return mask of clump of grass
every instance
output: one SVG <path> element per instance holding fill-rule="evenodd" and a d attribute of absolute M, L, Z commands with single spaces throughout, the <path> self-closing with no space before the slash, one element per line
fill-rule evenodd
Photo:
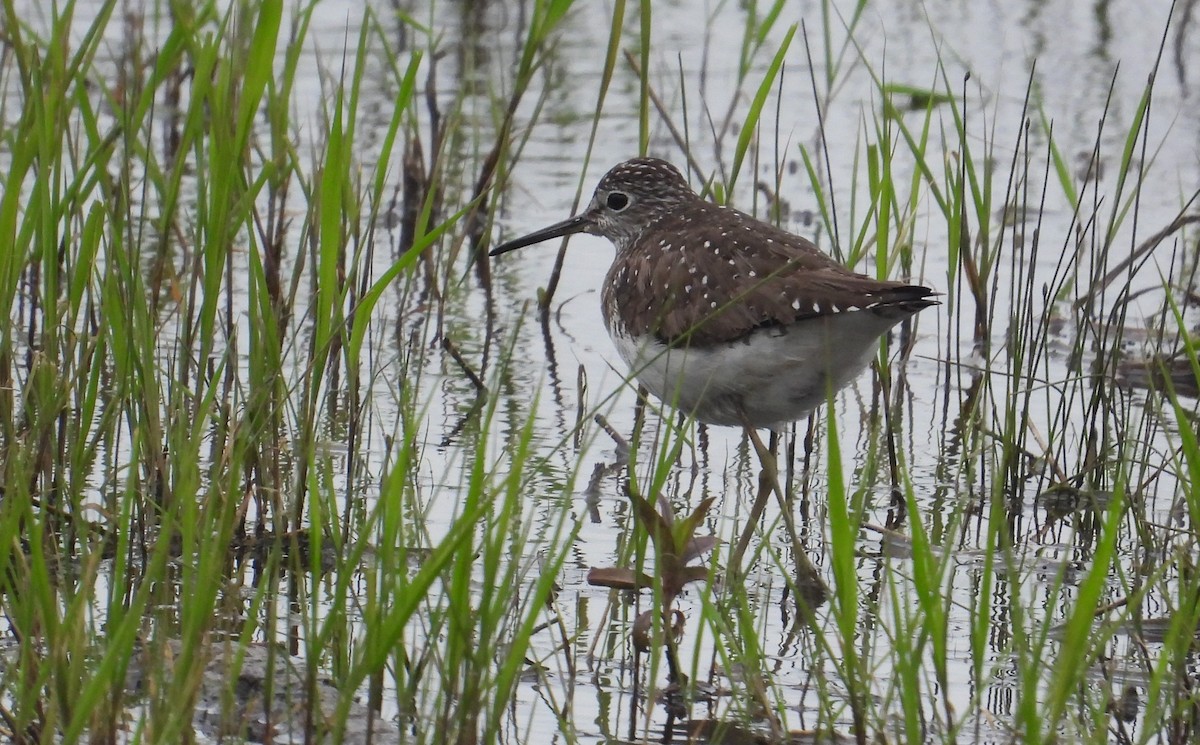
<path fill-rule="evenodd" d="M 83 23 L 73 2 L 57 7 L 41 26 L 0 2 L 0 246 L 0 461 L 0 590 L 9 630 L 0 671 L 0 730 L 9 741 L 188 741 L 214 699 L 223 737 L 357 738 L 359 725 L 411 741 L 533 739 L 548 719 L 570 741 L 594 719 L 635 739 L 687 720 L 690 732 L 756 727 L 778 741 L 797 728 L 867 741 L 1191 741 L 1200 727 L 1190 663 L 1200 611 L 1195 532 L 1200 455 L 1192 425 L 1199 368 L 1192 339 L 1196 195 L 1180 194 L 1175 217 L 1149 226 L 1147 203 L 1164 200 L 1150 125 L 1156 112 L 1153 78 L 1124 121 L 1105 115 L 1083 172 L 1073 174 L 1055 115 L 1031 76 L 1019 114 L 988 110 L 981 82 L 941 68 L 930 81 L 891 80 L 859 44 L 866 2 L 842 17 L 822 3 L 817 34 L 790 23 L 784 2 L 748 10 L 729 101 L 689 101 L 681 121 L 672 118 L 650 5 L 613 5 L 591 110 L 587 160 L 623 79 L 636 88 L 637 150 L 649 150 L 660 120 L 705 189 L 744 206 L 765 190 L 782 221 L 786 160 L 800 159 L 819 235 L 850 264 L 880 276 L 924 276 L 945 292 L 943 316 L 926 315 L 883 347 L 867 396 L 841 396 L 785 443 L 780 478 L 797 526 L 770 511 L 747 529 L 737 501 L 762 488 L 750 443 L 733 444 L 732 470 L 693 492 L 681 461 L 713 474 L 720 435 L 667 426 L 634 436 L 629 467 L 595 462 L 583 381 L 576 411 L 559 421 L 528 393 L 543 370 L 525 329 L 497 310 L 519 287 L 484 263 L 488 228 L 509 174 L 521 168 L 554 82 L 559 29 L 578 12 L 571 2 L 537 3 L 498 90 L 476 99 L 437 82 L 444 41 L 421 18 L 366 16 L 340 63 L 312 56 L 314 9 L 261 0 L 230 6 L 149 4 L 143 13 L 106 1 Z M 572 553 L 584 528 L 572 501 L 577 474 L 591 464 L 619 512 L 633 506 L 655 539 L 624 522 L 613 550 L 632 585 L 658 587 L 649 623 L 671 652 L 665 677 L 655 655 L 646 680 L 680 684 L 669 711 L 651 696 L 616 706 L 631 623 L 618 596 L 600 621 Z M 845 111 L 848 75 L 871 78 L 875 100 L 862 114 L 850 184 L 837 183 L 821 128 Z M 796 59 L 823 60 L 811 78 L 817 137 L 783 148 L 771 98 L 790 93 Z M 712 587 L 689 558 L 669 511 L 688 532 L 720 535 L 717 569 L 745 535 L 746 582 Z M 829 604 L 796 612 L 797 568 L 809 555 L 832 592 Z M 541 296 L 540 340 L 551 355 L 561 251 Z M 321 106 L 306 110 L 298 91 L 307 75 L 320 82 Z M 238 681 L 261 680 L 262 708 L 240 702 Z M 937 369 L 937 391 L 913 389 L 910 372 Z M 626 496 L 616 472 L 631 478 L 630 493 L 662 495 L 656 510 Z M 1146 276 L 1173 239 L 1177 249 L 1161 276 Z M 1139 333 L 1136 303 L 1151 305 L 1152 334 Z M 390 32 L 400 26 L 414 45 L 400 52 Z M 698 129 L 685 112 L 719 112 Z M 751 188 L 772 163 L 773 186 Z M 599 691 L 598 716 L 579 691 Z M 292 718 L 265 702 L 294 702 Z"/>
<path fill-rule="evenodd" d="M 70 2 L 37 31 L 6 2 L 0 80 L 8 105 L 1 134 L 8 159 L 0 205 L 0 233 L 11 250 L 2 269 L 0 348 L 0 440 L 5 472 L 0 514 L 0 587 L 13 641 L 0 678 L 0 728 L 11 741 L 114 741 L 126 730 L 147 741 L 176 742 L 194 738 L 198 711 L 212 708 L 209 672 L 225 678 L 223 735 L 304 731 L 311 737 L 346 737 L 360 691 L 367 691 L 370 709 L 441 725 L 461 739 L 489 739 L 506 726 L 509 700 L 544 616 L 573 525 L 567 518 L 535 519 L 520 488 L 524 475 L 490 450 L 497 402 L 480 409 L 460 437 L 466 456 L 453 494 L 463 499 L 446 520 L 430 515 L 425 485 L 426 347 L 437 326 L 429 314 L 413 327 L 419 341 L 396 359 L 383 353 L 386 324 L 407 322 L 421 269 L 436 268 L 445 287 L 453 287 L 453 268 L 420 261 L 454 230 L 466 209 L 442 217 L 431 200 L 406 235 L 406 250 L 382 261 L 393 145 L 415 127 L 422 54 L 396 55 L 369 13 L 343 69 L 322 81 L 329 96 L 310 149 L 297 139 L 295 85 L 311 53 L 312 6 L 289 13 L 279 1 L 263 0 L 219 10 L 214 5 L 153 7 L 125 14 L 119 49 L 108 47 L 117 3 L 102 4 L 80 37 Z M 394 103 L 370 151 L 378 165 L 364 177 L 360 110 L 369 85 L 391 90 Z M 295 703 L 285 721 L 269 705 L 248 714 L 236 691 L 239 676 Z M 383 422 L 369 400 L 384 390 L 396 369 L 398 422 Z M 528 39 L 529 56 L 540 51 L 565 4 Z M 268 669 L 244 667 L 249 647 L 266 644 Z M 332 706 L 322 692 L 327 675 L 336 678 L 342 698 Z M 533 409 L 512 450 L 528 449 Z M 288 674 L 299 659 L 303 685 L 296 691 Z M 242 653 L 214 656 L 213 645 L 229 643 Z"/>

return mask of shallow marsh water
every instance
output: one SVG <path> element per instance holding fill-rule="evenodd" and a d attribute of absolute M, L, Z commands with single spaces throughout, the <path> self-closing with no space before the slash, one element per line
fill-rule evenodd
<path fill-rule="evenodd" d="M 1023 695 L 1049 684 L 1058 650 L 1083 640 L 1050 638 L 1045 677 L 1027 679 L 1010 659 L 1022 633 L 1070 627 L 1072 601 L 1095 553 L 1104 513 L 1078 507 L 1113 488 L 1114 473 L 1092 474 L 1089 458 L 1121 438 L 1147 437 L 1134 492 L 1149 526 L 1181 526 L 1179 484 L 1171 472 L 1173 426 L 1157 393 L 1102 384 L 1110 415 L 1096 415 L 1094 391 L 1083 370 L 1108 355 L 1096 319 L 1071 306 L 1148 236 L 1171 223 L 1200 184 L 1200 36 L 1176 18 L 1156 77 L 1144 157 L 1150 173 L 1132 219 L 1121 225 L 1105 268 L 1094 267 L 1099 246 L 1086 229 L 1092 203 L 1113 200 L 1120 156 L 1167 26 L 1169 3 L 1056 1 L 1021 4 L 940 2 L 867 4 L 848 44 L 842 43 L 855 8 L 791 2 L 757 54 L 740 61 L 750 11 L 740 3 L 654 3 L 649 80 L 679 125 L 686 115 L 691 151 L 706 175 L 729 166 L 741 115 L 790 24 L 805 21 L 825 127 L 818 122 L 804 40 L 797 31 L 754 150 L 729 201 L 743 209 L 766 215 L 769 193 L 786 205 L 779 221 L 831 251 L 869 228 L 866 165 L 883 101 L 871 74 L 915 90 L 965 90 L 966 130 L 976 154 L 994 145 L 997 172 L 1029 155 L 1028 184 L 993 183 L 1025 200 L 1001 220 L 1008 195 L 995 197 L 998 254 L 987 331 L 975 334 L 975 306 L 946 248 L 951 240 L 927 179 L 913 177 L 913 158 L 896 156 L 894 182 L 914 190 L 916 207 L 902 225 L 913 252 L 910 279 L 944 291 L 946 304 L 923 312 L 911 327 L 912 352 L 895 364 L 890 400 L 882 398 L 873 372 L 843 392 L 814 425 L 799 424 L 792 478 L 807 552 L 832 584 L 824 415 L 836 417 L 845 480 L 864 510 L 855 566 L 862 610 L 855 642 L 872 679 L 868 694 L 884 720 L 900 716 L 894 642 L 926 600 L 904 581 L 915 573 L 909 523 L 918 520 L 938 553 L 951 557 L 944 582 L 946 667 L 941 681 L 930 666 L 915 668 L 926 680 L 930 738 L 1009 743 Z M 633 432 L 635 394 L 601 324 L 598 291 L 613 249 L 599 237 L 573 237 L 546 324 L 540 327 L 533 305 L 549 278 L 557 246 L 532 247 L 493 262 L 490 300 L 463 252 L 449 252 L 458 234 L 429 250 L 443 284 L 431 289 L 414 273 L 397 280 L 374 311 L 359 410 L 331 385 L 319 430 L 329 491 L 348 501 L 325 506 L 344 513 L 372 510 L 398 442 L 415 435 L 422 530 L 413 550 L 451 533 L 478 452 L 503 471 L 521 431 L 530 431 L 523 492 L 521 579 L 534 583 L 543 555 L 566 551 L 552 612 L 565 634 L 535 633 L 505 742 L 606 742 L 662 736 L 663 707 L 634 687 L 635 661 L 627 640 L 637 602 L 586 582 L 589 569 L 625 564 L 633 523 L 622 450 L 591 418 L 598 412 L 625 438 Z M 637 154 L 640 98 L 638 79 L 622 60 L 600 116 L 590 164 L 584 164 L 612 14 L 609 3 L 577 3 L 545 52 L 544 97 L 526 96 L 515 119 L 523 146 L 512 159 L 508 188 L 492 202 L 493 243 L 568 216 L 612 164 Z M 438 61 L 435 96 L 458 126 L 445 156 L 446 212 L 461 208 L 495 129 L 497 92 L 508 90 L 528 8 L 519 3 L 440 3 L 403 7 L 447 53 Z M 853 729 L 837 667 L 843 655 L 832 614 L 819 609 L 813 630 L 799 623 L 789 580 L 794 564 L 772 509 L 761 554 L 744 586 L 763 667 L 787 729 Z M 706 527 L 727 544 L 736 540 L 756 488 L 759 466 L 741 432 L 689 427 L 679 463 L 661 473 L 662 494 L 680 513 L 715 496 Z M 292 99 L 295 147 L 319 160 L 331 93 L 359 37 L 364 9 L 359 3 L 321 2 L 299 60 Z M 708 614 L 725 612 L 719 582 L 712 594 L 696 589 L 682 597 L 684 671 L 702 686 L 691 716 L 763 722 L 738 689 L 744 682 Z M 1195 262 L 1195 232 L 1158 247 L 1136 274 L 1093 299 L 1099 309 L 1127 308 L 1126 326 L 1139 329 L 1161 322 L 1163 276 L 1185 276 Z M 397 86 L 385 57 L 373 51 L 362 85 L 353 155 L 368 181 L 380 167 L 400 203 L 402 164 L 377 162 Z M 1195 552 L 1195 525 L 1151 548 L 1132 525 L 1116 541 L 1121 569 L 1102 590 L 1114 603 L 1129 595 L 1147 571 L 1167 586 L 1175 550 Z M 1130 684 L 1146 696 L 1147 632 L 1114 634 L 1093 670 L 1096 695 L 1120 697 Z M 991 430 L 1001 430 L 1004 402 L 1029 390 L 1020 488 L 1000 493 Z M 237 343 L 239 366 L 252 365 L 247 291 L 252 253 L 233 253 L 229 284 L 221 287 L 233 311 L 220 345 Z M 1022 302 L 1034 318 L 1054 318 L 1035 376 L 1015 378 L 1008 367 Z M 1045 148 L 1049 124 L 1067 172 L 1084 173 L 1097 147 L 1099 179 L 1086 184 L 1080 212 L 1065 198 Z M 946 107 L 934 107 L 927 164 L 939 172 L 963 154 Z M 372 8 L 401 62 L 432 43 L 379 2 Z M 880 431 L 885 407 L 916 512 L 895 505 Z M 398 206 L 377 218 L 375 278 L 399 252 Z M 645 484 L 666 429 L 652 411 L 632 467 Z M 383 676 L 381 717 L 406 721 L 418 740 L 430 739 L 425 722 L 407 720 L 392 671 Z M 295 614 L 294 597 L 236 606 L 219 626 L 235 632 L 249 613 Z M 816 156 L 840 235 L 832 238 L 799 152 Z M 441 344 L 448 338 L 485 383 L 491 421 L 478 438 L 480 394 Z M 97 459 L 95 493 L 112 490 L 131 454 L 118 448 Z M 683 164 L 681 153 L 659 116 L 649 112 L 649 153 Z M 1065 521 L 1050 513 L 1044 493 L 1059 477 L 1084 475 L 1066 495 Z M 1175 606 L 1156 584 L 1143 599 L 1140 621 L 1153 622 Z M 308 250 L 298 225 L 287 231 L 286 277 L 296 270 Z M 165 360 L 184 323 L 167 302 L 159 331 Z M 1063 258 L 1081 251 L 1059 298 L 1022 294 L 1022 288 L 1062 287 Z M 150 49 L 167 37 L 165 18 L 146 12 L 142 29 Z M 284 623 L 274 641 L 303 652 L 304 625 Z M 927 110 L 916 98 L 898 117 L 919 132 Z M 1119 348 L 1133 358 L 1157 346 L 1131 332 Z M 979 389 L 989 421 L 964 434 Z M 1003 513 L 1010 550 L 1000 555 L 990 520 Z M 127 26 L 109 24 L 115 72 Z M 662 663 L 641 670 L 642 685 L 665 686 Z M 299 341 L 285 378 L 307 374 Z M 409 640 L 440 632 L 417 619 L 404 633 Z M 35 3 L 16 6 L 35 28 L 45 11 Z M 977 613 L 992 614 L 987 639 L 974 638 Z M 299 330 L 307 323 L 303 290 L 291 323 Z M 316 617 L 328 583 L 312 580 Z M 631 10 L 624 45 L 636 46 L 637 30 Z M 87 28 L 89 4 L 78 5 L 75 24 Z M 9 114 L 20 108 L 11 86 L 4 90 Z M 474 582 L 493 579 L 479 567 Z"/>

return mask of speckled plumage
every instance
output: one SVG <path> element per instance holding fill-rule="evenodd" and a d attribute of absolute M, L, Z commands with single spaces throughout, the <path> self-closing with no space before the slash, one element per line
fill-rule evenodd
<path fill-rule="evenodd" d="M 618 249 L 601 291 L 605 324 L 623 358 L 652 393 L 703 420 L 714 424 L 772 426 L 802 418 L 869 364 L 878 338 L 897 323 L 936 303 L 930 288 L 875 279 L 849 271 L 804 239 L 736 210 L 707 202 L 696 194 L 673 165 L 659 159 L 634 159 L 617 165 L 603 177 L 587 210 L 572 218 L 495 248 L 493 255 L 570 233 L 585 232 L 608 237 Z"/>

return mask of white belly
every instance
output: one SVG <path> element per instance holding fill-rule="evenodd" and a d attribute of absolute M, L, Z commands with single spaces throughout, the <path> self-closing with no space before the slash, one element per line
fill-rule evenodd
<path fill-rule="evenodd" d="M 849 311 L 788 326 L 761 329 L 743 340 L 704 347 L 670 348 L 652 337 L 637 339 L 614 333 L 613 342 L 639 382 L 662 401 L 711 424 L 739 426 L 748 423 L 756 427 L 774 427 L 803 418 L 858 375 L 875 354 L 879 337 L 898 321 L 867 311 Z"/>

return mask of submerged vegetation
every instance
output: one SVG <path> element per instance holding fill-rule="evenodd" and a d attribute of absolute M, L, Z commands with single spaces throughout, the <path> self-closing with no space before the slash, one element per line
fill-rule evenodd
<path fill-rule="evenodd" d="M 1190 743 L 1200 739 L 1200 680 L 1195 659 L 1200 618 L 1200 439 L 1197 435 L 1197 161 L 1175 156 L 1179 129 L 1199 119 L 1185 91 L 1195 32 L 1172 6 L 1136 11 L 1162 41 L 1109 76 L 1087 75 L 1093 119 L 1067 124 L 1034 49 L 1021 85 L 982 77 L 940 34 L 935 8 L 906 28 L 925 29 L 922 79 L 895 79 L 872 3 L 815 3 L 804 20 L 790 3 L 715 3 L 706 17 L 658 3 L 430 2 L 346 8 L 276 0 L 0 3 L 0 609 L 0 736 L 11 742 L 506 742 L 745 741 Z M 775 476 L 741 433 L 697 426 L 638 397 L 607 361 L 591 296 L 608 257 L 588 248 L 493 264 L 486 251 L 511 222 L 546 223 L 546 213 L 586 199 L 596 169 L 650 150 L 681 165 L 701 191 L 804 233 L 859 271 L 937 286 L 944 302 L 889 338 L 869 376 L 773 442 L 790 520 L 772 502 L 759 525 L 744 512 Z M 810 566 L 829 589 L 823 603 L 804 582 Z"/>

